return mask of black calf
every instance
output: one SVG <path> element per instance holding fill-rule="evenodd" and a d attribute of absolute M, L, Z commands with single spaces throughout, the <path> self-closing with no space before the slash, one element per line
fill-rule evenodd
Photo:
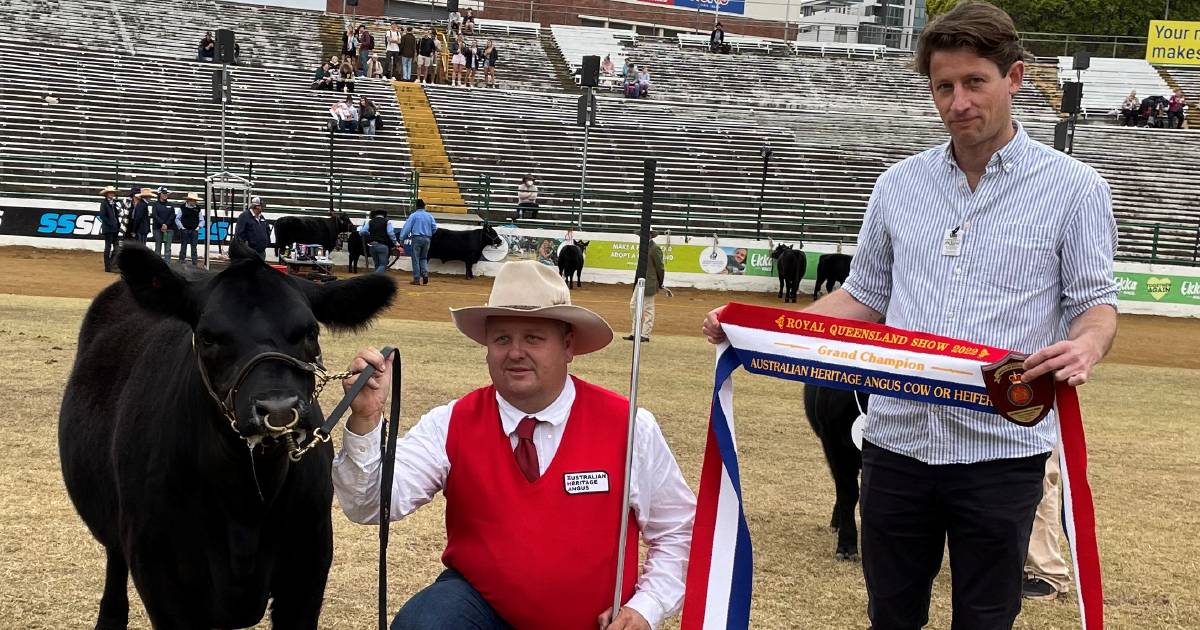
<path fill-rule="evenodd" d="M 804 401 L 805 413 L 812 428 L 821 441 L 825 457 L 834 481 L 836 498 L 830 522 L 830 529 L 838 534 L 835 555 L 836 560 L 858 560 L 858 531 L 854 513 L 859 501 L 859 475 L 862 463 L 861 453 L 852 441 L 851 428 L 860 411 L 855 401 L 855 392 L 805 384 Z M 867 396 L 863 394 L 857 394 L 865 413 Z"/>

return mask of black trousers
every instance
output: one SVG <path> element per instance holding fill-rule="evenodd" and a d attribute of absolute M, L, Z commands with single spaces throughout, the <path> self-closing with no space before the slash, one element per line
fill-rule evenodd
<path fill-rule="evenodd" d="M 1035 510 L 1040 501 L 1047 454 L 969 464 L 931 465 L 892 452 L 864 441 L 860 507 L 863 569 L 868 591 L 868 614 L 874 630 L 917 630 L 927 623 L 932 583 L 941 567 L 944 548 L 948 541 L 952 584 L 953 630 L 1010 630 L 1020 610 L 1023 572 Z"/>
<path fill-rule="evenodd" d="M 116 255 L 119 248 L 119 233 L 108 233 L 103 233 L 104 241 L 104 267 L 105 271 L 110 271 L 112 267 L 112 263 Z"/>

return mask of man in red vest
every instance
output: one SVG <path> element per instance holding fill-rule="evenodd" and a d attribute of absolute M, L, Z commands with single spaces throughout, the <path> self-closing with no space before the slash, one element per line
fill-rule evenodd
<path fill-rule="evenodd" d="M 442 491 L 446 498 L 447 545 L 441 558 L 447 570 L 403 606 L 392 623 L 393 630 L 509 629 L 530 630 L 649 630 L 677 611 L 682 600 L 695 500 L 651 413 L 638 409 L 631 479 L 631 500 L 620 614 L 610 619 L 617 565 L 629 402 L 627 398 L 567 374 L 573 357 L 605 348 L 614 334 L 598 314 L 571 304 L 569 289 L 553 268 L 534 261 L 508 262 L 497 274 L 487 306 L 452 309 L 453 320 L 463 334 L 487 348 L 486 359 L 492 384 L 430 411 L 398 442 L 392 501 L 394 518 L 403 518 Z M 388 392 L 390 366 L 375 349 L 366 349 L 352 361 L 351 371 L 374 365 L 380 371 L 353 403 L 343 436 L 343 449 L 333 463 L 333 477 L 339 502 L 351 521 L 377 523 L 381 467 L 378 428 Z M 638 576 L 639 534 L 650 550 Z"/>

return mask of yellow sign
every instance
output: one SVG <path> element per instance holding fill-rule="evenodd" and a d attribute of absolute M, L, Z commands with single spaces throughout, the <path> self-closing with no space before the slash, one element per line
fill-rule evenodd
<path fill-rule="evenodd" d="M 1154 20 L 1150 22 L 1146 52 L 1146 60 L 1153 64 L 1200 65 L 1200 22 Z"/>

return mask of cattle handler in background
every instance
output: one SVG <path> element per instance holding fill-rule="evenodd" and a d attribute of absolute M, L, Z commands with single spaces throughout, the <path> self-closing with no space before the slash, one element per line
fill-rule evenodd
<path fill-rule="evenodd" d="M 567 374 L 572 358 L 605 348 L 614 334 L 602 317 L 570 303 L 570 290 L 553 269 L 534 261 L 506 262 L 497 275 L 486 306 L 452 309 L 453 322 L 464 335 L 484 347 L 492 384 L 428 412 L 397 444 L 392 502 L 394 518 L 401 519 L 443 491 L 446 498 L 447 545 L 441 559 L 446 568 L 434 583 L 414 595 L 394 617 L 393 630 L 505 629 L 540 630 L 649 630 L 680 608 L 696 501 L 650 412 L 639 408 L 633 457 L 629 529 L 621 612 L 611 621 L 623 484 L 628 398 Z M 378 521 L 381 466 L 379 425 L 389 389 L 391 363 L 373 349 L 365 349 L 349 365 L 353 372 L 371 364 L 379 370 L 353 402 L 340 453 L 333 463 L 333 478 L 339 502 L 350 520 L 364 524 Z M 650 547 L 639 578 L 637 533 Z"/>
<path fill-rule="evenodd" d="M 113 272 L 112 263 L 119 248 L 120 230 L 120 209 L 116 199 L 117 189 L 113 186 L 107 186 L 99 192 L 104 197 L 100 203 L 99 219 L 104 240 L 103 260 L 105 272 Z"/>
<path fill-rule="evenodd" d="M 265 219 L 262 215 L 265 205 L 260 196 L 254 196 L 251 201 L 251 208 L 242 212 L 236 223 L 236 238 L 247 243 L 249 247 L 258 253 L 261 257 L 266 258 L 266 249 L 270 243 L 270 229 Z"/>

